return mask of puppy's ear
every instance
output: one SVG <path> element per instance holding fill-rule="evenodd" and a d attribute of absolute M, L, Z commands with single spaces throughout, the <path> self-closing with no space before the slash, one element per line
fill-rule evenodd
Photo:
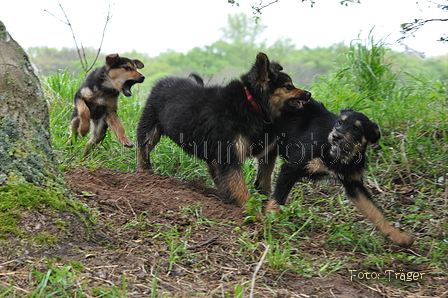
<path fill-rule="evenodd" d="M 112 67 L 120 58 L 121 57 L 117 54 L 111 54 L 107 56 L 106 57 L 106 65 L 110 67 Z"/>
<path fill-rule="evenodd" d="M 373 143 L 375 143 L 380 139 L 381 135 L 380 128 L 378 124 L 369 120 L 370 121 L 363 122 L 362 124 L 363 126 L 364 136 L 368 142 Z"/>
<path fill-rule="evenodd" d="M 268 88 L 268 84 L 270 80 L 270 62 L 266 54 L 260 52 L 257 56 L 254 64 L 251 71 L 250 72 L 251 81 L 262 88 L 262 90 L 266 90 Z"/>
<path fill-rule="evenodd" d="M 270 63 L 270 71 L 273 72 L 278 72 L 283 70 L 283 68 L 278 62 L 274 62 L 274 61 Z"/>
<path fill-rule="evenodd" d="M 283 68 L 279 63 L 275 62 L 271 62 L 270 65 L 269 71 L 269 75 L 270 81 L 276 81 L 278 78 L 278 73 L 283 70 Z"/>
<path fill-rule="evenodd" d="M 135 64 L 137 69 L 141 69 L 144 68 L 144 65 L 141 61 L 137 59 L 133 59 L 133 61 Z"/>
<path fill-rule="evenodd" d="M 354 112 L 354 110 L 350 108 L 343 108 L 345 109 L 341 109 L 340 112 L 341 115 L 351 113 L 349 112 Z"/>

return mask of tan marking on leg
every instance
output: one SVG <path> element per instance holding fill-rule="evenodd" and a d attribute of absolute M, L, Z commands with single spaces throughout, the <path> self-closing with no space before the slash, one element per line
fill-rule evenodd
<path fill-rule="evenodd" d="M 117 114 L 113 112 L 110 112 L 106 117 L 106 121 L 109 126 L 111 129 L 115 134 L 120 143 L 124 146 L 129 147 L 133 147 L 134 143 L 126 137 L 124 129 L 119 118 Z"/>
<path fill-rule="evenodd" d="M 357 198 L 351 198 L 351 200 L 355 205 L 371 222 L 375 224 L 378 229 L 385 234 L 396 244 L 400 246 L 406 247 L 410 247 L 414 240 L 412 236 L 408 234 L 401 232 L 397 229 L 393 227 L 386 221 L 384 216 L 380 210 L 373 204 L 373 202 L 358 192 Z"/>
<path fill-rule="evenodd" d="M 266 207 L 265 212 L 273 211 L 278 212 L 280 212 L 280 210 L 279 206 L 274 199 L 270 199 Z"/>
<path fill-rule="evenodd" d="M 144 144 L 139 144 L 138 151 L 138 171 L 141 172 L 152 170 L 152 166 L 150 160 L 150 153 L 160 140 L 160 133 L 159 131 L 155 126 L 152 131 L 149 132 Z"/>
<path fill-rule="evenodd" d="M 78 134 L 78 130 L 80 122 L 79 116 L 71 120 L 70 125 L 69 138 L 67 142 L 66 141 L 66 146 L 70 146 L 73 145 L 73 138 L 76 143 L 76 141 Z"/>
<path fill-rule="evenodd" d="M 226 197 L 235 202 L 236 205 L 240 207 L 244 207 L 250 197 L 250 194 L 247 188 L 243 175 L 241 168 L 232 170 L 228 173 L 227 173 L 225 177 L 222 177 L 218 167 L 218 177 L 216 178 L 217 186 L 220 192 L 222 192 Z"/>
<path fill-rule="evenodd" d="M 268 163 L 265 163 L 266 157 L 262 160 L 259 159 L 258 163 L 258 167 L 256 177 L 257 186 L 260 188 L 260 193 L 264 195 L 268 195 L 271 193 L 272 189 L 272 173 L 275 167 L 276 161 L 276 155 L 269 160 L 268 159 Z"/>
<path fill-rule="evenodd" d="M 89 102 L 93 100 L 94 99 L 94 95 L 93 91 L 89 88 L 87 87 L 85 87 L 80 90 L 81 98 Z"/>
<path fill-rule="evenodd" d="M 142 172 L 151 171 L 152 169 L 152 164 L 151 166 L 149 155 L 144 148 L 139 147 L 138 150 L 138 172 Z"/>
<path fill-rule="evenodd" d="M 99 119 L 92 120 L 93 126 L 91 136 L 89 140 L 86 144 L 83 154 L 84 158 L 88 154 L 91 148 L 98 144 L 105 138 L 107 130 L 107 125 L 105 121 L 105 117 L 103 117 Z"/>
<path fill-rule="evenodd" d="M 84 137 L 88 132 L 90 128 L 90 111 L 85 102 L 83 99 L 78 99 L 76 102 L 76 106 L 78 113 L 79 122 L 78 131 L 80 135 Z"/>
<path fill-rule="evenodd" d="M 96 144 L 90 140 L 86 143 L 83 153 L 83 154 L 84 159 L 88 154 L 92 147 L 94 147 Z"/>
<path fill-rule="evenodd" d="M 320 158 L 315 158 L 311 160 L 310 161 L 306 167 L 307 167 L 309 173 L 327 172 L 328 170 L 324 163 L 323 162 Z"/>
<path fill-rule="evenodd" d="M 213 163 L 207 163 L 207 168 L 210 175 L 215 184 L 217 183 L 215 182 L 218 174 L 218 166 L 216 162 L 211 162 Z"/>
<path fill-rule="evenodd" d="M 237 155 L 239 160 L 239 163 L 243 163 L 246 158 L 249 154 L 250 145 L 248 140 L 240 135 L 237 138 L 235 141 L 235 146 L 237 151 Z"/>

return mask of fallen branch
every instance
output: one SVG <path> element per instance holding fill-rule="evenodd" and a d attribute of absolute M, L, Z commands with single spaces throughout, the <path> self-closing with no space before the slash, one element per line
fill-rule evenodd
<path fill-rule="evenodd" d="M 199 244 L 190 246 L 185 249 L 189 250 L 193 250 L 199 248 L 200 248 L 207 245 L 212 243 L 218 239 L 218 237 L 214 236 L 210 238 L 204 242 Z"/>

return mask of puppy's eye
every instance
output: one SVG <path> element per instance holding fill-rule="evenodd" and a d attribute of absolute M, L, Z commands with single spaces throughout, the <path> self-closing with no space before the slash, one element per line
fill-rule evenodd
<path fill-rule="evenodd" d="M 355 125 L 354 126 L 354 130 L 356 131 L 360 131 L 361 128 L 359 126 Z"/>
<path fill-rule="evenodd" d="M 123 68 L 127 71 L 131 71 L 132 69 L 128 66 L 123 66 Z"/>
<path fill-rule="evenodd" d="M 294 86 L 290 85 L 285 85 L 284 88 L 289 91 L 293 90 L 296 88 Z"/>

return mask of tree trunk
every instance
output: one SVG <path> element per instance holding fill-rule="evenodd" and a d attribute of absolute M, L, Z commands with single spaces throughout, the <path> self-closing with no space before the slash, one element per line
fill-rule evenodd
<path fill-rule="evenodd" d="M 28 182 L 40 187 L 66 187 L 58 167 L 51 147 L 49 129 L 49 119 L 47 103 L 43 96 L 42 88 L 26 53 L 8 33 L 3 23 L 0 20 L 0 186 L 18 182 Z"/>

